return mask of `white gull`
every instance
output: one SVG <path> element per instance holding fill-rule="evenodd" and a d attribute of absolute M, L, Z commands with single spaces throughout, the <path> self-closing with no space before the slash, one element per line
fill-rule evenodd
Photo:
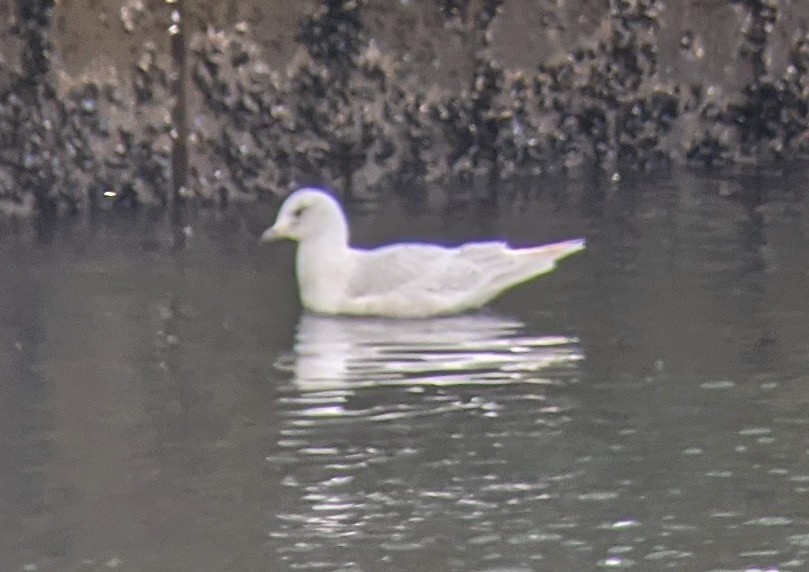
<path fill-rule="evenodd" d="M 302 304 L 309 311 L 326 314 L 419 318 L 452 314 L 480 308 L 511 287 L 553 270 L 560 259 L 584 249 L 584 238 L 527 248 L 511 248 L 504 242 L 470 243 L 455 247 L 416 243 L 399 243 L 372 249 L 352 248 L 349 243 L 348 223 L 339 203 L 327 192 L 312 188 L 303 188 L 290 195 L 283 203 L 273 226 L 263 233 L 261 241 L 285 238 L 297 241 L 296 272 Z"/>

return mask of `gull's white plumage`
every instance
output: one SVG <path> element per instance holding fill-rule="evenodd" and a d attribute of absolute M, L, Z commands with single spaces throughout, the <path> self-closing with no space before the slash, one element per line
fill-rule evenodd
<path fill-rule="evenodd" d="M 451 314 L 481 307 L 511 287 L 552 270 L 558 260 L 583 249 L 585 240 L 577 239 L 535 247 L 514 249 L 501 242 L 471 243 L 453 248 L 417 243 L 396 244 L 373 249 L 359 249 L 350 247 L 347 221 L 339 204 L 331 195 L 318 189 L 304 188 L 293 193 L 283 203 L 274 225 L 262 234 L 262 241 L 285 238 L 298 241 L 296 272 L 302 302 L 305 308 L 316 313 L 416 318 Z"/>

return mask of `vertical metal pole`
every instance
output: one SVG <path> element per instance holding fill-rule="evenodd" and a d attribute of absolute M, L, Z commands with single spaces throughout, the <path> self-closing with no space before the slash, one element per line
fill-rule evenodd
<path fill-rule="evenodd" d="M 171 22 L 169 30 L 172 58 L 176 76 L 173 87 L 174 97 L 172 112 L 172 129 L 171 134 L 173 142 L 172 151 L 172 221 L 178 225 L 182 224 L 185 199 L 187 187 L 188 165 L 188 148 L 186 83 L 187 79 L 186 58 L 186 21 L 185 0 L 165 0 L 171 7 Z"/>

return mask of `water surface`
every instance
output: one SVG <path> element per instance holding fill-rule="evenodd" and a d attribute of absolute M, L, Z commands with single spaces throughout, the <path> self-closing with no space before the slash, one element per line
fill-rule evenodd
<path fill-rule="evenodd" d="M 679 172 L 612 184 L 590 177 L 540 181 L 489 211 L 413 203 L 392 197 L 352 213 L 355 240 L 365 246 L 410 238 L 455 243 L 474 238 L 505 238 L 522 245 L 586 235 L 589 251 L 565 261 L 555 274 L 516 289 L 481 313 L 422 321 L 330 318 L 302 314 L 294 293 L 291 246 L 259 247 L 255 238 L 273 213 L 198 215 L 186 247 L 178 249 L 163 222 L 146 216 L 67 222 L 44 229 L 4 222 L 0 251 L 0 570 L 596 570 L 802 570 L 809 559 L 809 332 L 806 287 L 809 265 L 809 219 L 799 172 L 729 175 Z"/>

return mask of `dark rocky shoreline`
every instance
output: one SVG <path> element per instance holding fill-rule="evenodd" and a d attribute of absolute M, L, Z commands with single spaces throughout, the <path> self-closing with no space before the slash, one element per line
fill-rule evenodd
<path fill-rule="evenodd" d="M 809 150 L 809 0 L 682 1 L 678 0 L 443 0 L 212 3 L 199 0 L 7 1 L 2 6 L 4 58 L 0 64 L 0 196 L 9 214 L 178 205 L 186 200 L 211 205 L 273 197 L 304 183 L 328 184 L 350 195 L 366 195 L 383 185 L 415 194 L 434 181 L 507 180 L 596 164 L 609 176 L 622 170 L 647 170 L 663 164 L 769 166 L 804 158 Z M 173 105 L 181 92 L 183 105 Z"/>

